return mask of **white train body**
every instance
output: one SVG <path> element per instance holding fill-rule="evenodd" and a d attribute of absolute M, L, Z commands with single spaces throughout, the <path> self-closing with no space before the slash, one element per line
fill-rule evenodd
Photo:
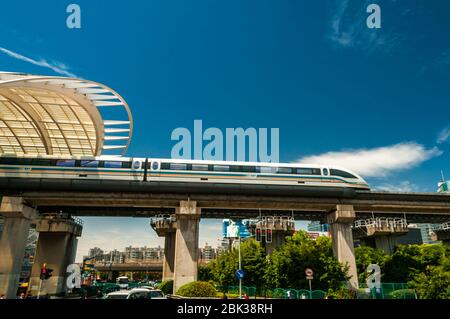
<path fill-rule="evenodd" d="M 163 183 L 192 185 L 199 184 L 267 185 L 276 186 L 331 188 L 347 188 L 369 190 L 369 185 L 361 176 L 342 167 L 291 163 L 264 163 L 192 160 L 144 158 L 121 158 L 104 156 L 96 157 L 21 156 L 19 157 L 3 155 L 0 158 L 0 178 L 17 179 L 39 179 L 44 180 L 51 179 L 80 180 L 115 181 L 125 181 L 145 183 Z"/>

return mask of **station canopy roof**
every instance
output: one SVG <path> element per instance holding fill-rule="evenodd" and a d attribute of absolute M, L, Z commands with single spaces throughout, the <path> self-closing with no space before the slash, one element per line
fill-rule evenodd
<path fill-rule="evenodd" d="M 0 72 L 0 154 L 25 155 L 71 155 L 75 156 L 124 155 L 129 145 L 132 134 L 133 126 L 131 111 L 123 98 L 113 90 L 101 84 L 81 79 L 52 76 L 41 76 L 25 74 Z"/>

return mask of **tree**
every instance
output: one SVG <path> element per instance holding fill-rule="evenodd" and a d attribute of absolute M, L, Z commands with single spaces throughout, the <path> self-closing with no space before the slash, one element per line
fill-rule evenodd
<path fill-rule="evenodd" d="M 305 268 L 312 268 L 314 271 L 313 290 L 328 290 L 329 288 L 338 289 L 342 282 L 348 279 L 347 273 L 348 268 L 337 261 L 333 256 L 331 239 L 327 237 L 320 237 L 315 240 L 310 239 L 305 231 L 300 231 L 293 236 L 287 238 L 286 243 L 276 250 L 273 253 L 268 259 L 268 264 L 265 274 L 266 282 L 270 288 L 281 287 L 286 288 L 305 289 L 309 289 L 309 283 L 306 278 L 304 272 Z"/>
<path fill-rule="evenodd" d="M 413 280 L 415 276 L 426 271 L 429 266 L 438 266 L 443 262 L 448 250 L 441 244 L 425 244 L 423 245 L 398 245 L 393 254 L 389 257 L 385 263 L 385 274 L 383 278 L 383 282 L 387 282 L 404 283 Z"/>
<path fill-rule="evenodd" d="M 367 268 L 370 264 L 376 264 L 380 266 L 382 277 L 385 269 L 385 264 L 389 257 L 384 251 L 367 246 L 361 246 L 356 248 L 355 249 L 355 256 L 357 268 L 358 275 L 358 279 L 360 283 L 364 283 L 367 279 L 368 273 L 366 272 Z"/>
<path fill-rule="evenodd" d="M 423 273 L 417 274 L 412 281 L 408 282 L 410 287 L 416 290 L 417 295 L 422 299 L 450 299 L 450 271 L 446 271 L 443 266 L 431 266 Z"/>
<path fill-rule="evenodd" d="M 246 286 L 253 286 L 259 288 L 264 287 L 264 281 L 260 279 L 264 278 L 264 270 L 266 263 L 264 250 L 261 248 L 260 244 L 253 239 L 249 239 L 241 243 L 241 258 L 242 268 L 245 272 L 245 277 L 242 282 Z M 208 270 L 202 270 L 203 274 L 208 273 L 213 280 L 225 290 L 230 286 L 235 286 L 239 284 L 235 274 L 238 269 L 239 264 L 238 259 L 238 250 L 235 246 L 231 251 L 226 252 L 218 256 L 217 259 L 211 262 L 207 266 Z"/>
<path fill-rule="evenodd" d="M 425 267 L 424 271 L 415 275 L 413 279 L 409 282 L 409 286 L 414 289 L 415 289 L 420 299 L 450 299 L 450 258 L 449 249 L 443 245 L 424 245 L 420 247 L 422 252 L 421 259 L 423 264 L 428 263 Z"/>

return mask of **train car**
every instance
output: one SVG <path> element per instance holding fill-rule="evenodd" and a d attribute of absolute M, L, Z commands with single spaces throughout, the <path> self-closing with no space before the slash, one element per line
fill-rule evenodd
<path fill-rule="evenodd" d="M 365 180 L 357 174 L 342 167 L 291 163 L 274 163 L 214 161 L 171 159 L 100 157 L 19 156 L 21 157 L 2 155 L 0 159 L 0 187 L 18 188 L 38 184 L 40 188 L 47 188 L 51 185 L 64 187 L 69 185 L 73 188 L 95 186 L 95 182 L 105 189 L 127 189 L 124 182 L 137 189 L 160 190 L 171 189 L 186 192 L 197 190 L 210 191 L 214 189 L 232 190 L 276 190 L 295 191 L 305 189 L 340 189 L 369 190 L 369 186 Z"/>

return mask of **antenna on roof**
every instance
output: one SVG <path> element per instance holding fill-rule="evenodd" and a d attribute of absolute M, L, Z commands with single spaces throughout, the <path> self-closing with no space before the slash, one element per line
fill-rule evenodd
<path fill-rule="evenodd" d="M 443 170 L 441 170 L 441 174 L 442 182 L 446 182 L 445 181 Z"/>

